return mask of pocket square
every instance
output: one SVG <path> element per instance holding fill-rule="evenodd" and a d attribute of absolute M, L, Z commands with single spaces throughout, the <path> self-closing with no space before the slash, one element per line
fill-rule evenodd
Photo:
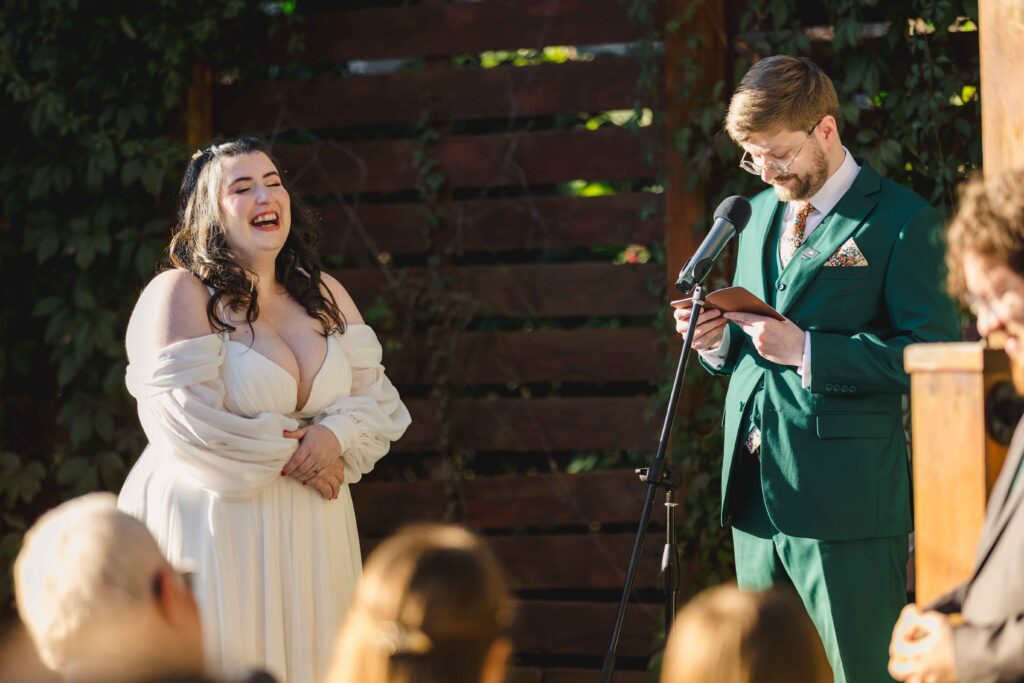
<path fill-rule="evenodd" d="M 824 267 L 865 267 L 870 265 L 852 238 L 850 238 L 831 256 L 824 263 Z"/>

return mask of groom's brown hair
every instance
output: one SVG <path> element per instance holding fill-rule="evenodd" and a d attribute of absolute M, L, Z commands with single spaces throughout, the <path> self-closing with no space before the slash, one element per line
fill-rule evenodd
<path fill-rule="evenodd" d="M 778 55 L 760 60 L 750 68 L 741 81 L 731 99 L 725 121 L 725 128 L 732 139 L 740 145 L 756 133 L 773 133 L 782 129 L 808 131 L 826 115 L 831 115 L 838 120 L 840 115 L 838 99 L 831 79 L 813 62 L 807 58 Z"/>

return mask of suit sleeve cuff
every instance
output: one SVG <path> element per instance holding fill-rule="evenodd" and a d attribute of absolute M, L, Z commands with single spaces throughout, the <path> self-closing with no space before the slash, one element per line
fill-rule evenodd
<path fill-rule="evenodd" d="M 801 363 L 798 367 L 797 371 L 802 379 L 802 388 L 809 389 L 811 385 L 811 339 L 810 332 L 805 332 L 803 357 Z"/>
<path fill-rule="evenodd" d="M 728 353 L 730 336 L 730 328 L 727 324 L 724 330 L 722 340 L 717 348 L 709 350 L 698 350 L 698 353 L 707 365 L 716 370 L 720 370 L 724 367 Z"/>

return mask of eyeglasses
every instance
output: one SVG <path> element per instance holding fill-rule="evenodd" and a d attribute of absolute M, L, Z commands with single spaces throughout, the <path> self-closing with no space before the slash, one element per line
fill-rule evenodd
<path fill-rule="evenodd" d="M 967 292 L 962 295 L 962 301 L 965 303 L 972 314 L 977 317 L 984 313 L 990 313 L 994 312 L 993 304 L 987 299 L 979 297 Z"/>
<path fill-rule="evenodd" d="M 776 175 L 784 176 L 789 174 L 789 170 L 799 156 L 820 120 L 807 131 L 807 136 L 800 146 L 788 161 L 784 161 L 768 160 L 764 162 L 759 162 L 756 157 L 744 149 L 744 153 L 739 163 L 740 168 L 752 174 L 761 176 L 766 167 Z M 763 158 L 765 155 L 758 155 Z"/>

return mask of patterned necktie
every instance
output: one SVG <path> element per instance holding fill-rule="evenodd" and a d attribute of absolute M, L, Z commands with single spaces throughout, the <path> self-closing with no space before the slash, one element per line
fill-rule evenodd
<path fill-rule="evenodd" d="M 786 267 L 796 252 L 804 242 L 807 219 L 814 208 L 809 202 L 798 203 L 794 220 L 786 229 L 782 235 L 780 249 L 780 256 L 782 267 Z"/>

